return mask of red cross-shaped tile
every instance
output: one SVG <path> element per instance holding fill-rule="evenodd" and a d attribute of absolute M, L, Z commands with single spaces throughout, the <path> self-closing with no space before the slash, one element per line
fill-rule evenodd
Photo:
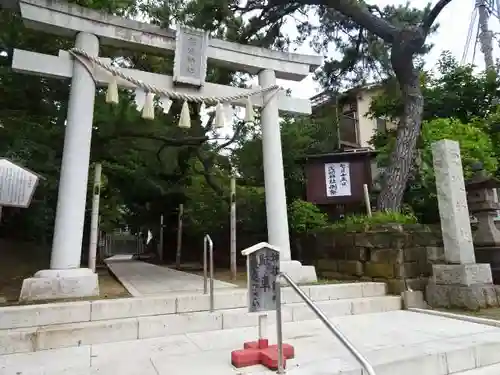
<path fill-rule="evenodd" d="M 244 343 L 244 349 L 240 350 L 236 350 L 231 353 L 231 357 L 232 365 L 238 368 L 261 364 L 272 370 L 277 370 L 278 366 L 278 350 L 277 345 L 273 345 L 269 346 L 267 339 L 260 339 L 256 341 Z M 286 359 L 294 358 L 294 347 L 288 344 L 283 344 L 283 366 L 286 367 Z"/>

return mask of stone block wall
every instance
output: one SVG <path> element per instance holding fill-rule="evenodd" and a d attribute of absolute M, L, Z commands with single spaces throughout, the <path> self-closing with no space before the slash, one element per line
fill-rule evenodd
<path fill-rule="evenodd" d="M 302 238 L 301 242 L 303 249 L 304 261 L 315 265 L 319 277 L 343 280 L 353 280 L 386 282 L 390 293 L 399 294 L 406 289 L 405 285 L 414 290 L 424 290 L 432 271 L 432 264 L 444 263 L 444 252 L 442 246 L 441 234 L 439 228 L 434 228 L 418 225 L 391 225 L 350 232 L 335 230 L 328 230 L 308 235 Z"/>

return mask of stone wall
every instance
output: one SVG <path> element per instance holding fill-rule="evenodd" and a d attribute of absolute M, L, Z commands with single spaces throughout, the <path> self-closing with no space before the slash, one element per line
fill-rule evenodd
<path fill-rule="evenodd" d="M 387 282 L 390 293 L 399 294 L 405 289 L 405 280 L 408 287 L 414 290 L 424 290 L 432 271 L 432 264 L 444 263 L 444 252 L 442 246 L 441 233 L 439 229 L 418 225 L 388 225 L 369 229 L 350 232 L 331 230 L 311 234 L 301 239 L 304 261 L 315 265 L 319 276 L 325 278 L 345 280 L 378 281 Z"/>

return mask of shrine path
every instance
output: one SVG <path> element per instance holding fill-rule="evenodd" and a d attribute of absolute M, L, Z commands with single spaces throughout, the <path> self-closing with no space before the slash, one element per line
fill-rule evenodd
<path fill-rule="evenodd" d="M 203 292 L 203 277 L 201 276 L 164 267 L 132 259 L 127 255 L 117 255 L 105 260 L 106 265 L 109 269 L 128 291 L 134 297 L 182 292 Z M 214 280 L 214 289 L 227 288 L 236 288 L 237 285 L 217 280 Z"/>

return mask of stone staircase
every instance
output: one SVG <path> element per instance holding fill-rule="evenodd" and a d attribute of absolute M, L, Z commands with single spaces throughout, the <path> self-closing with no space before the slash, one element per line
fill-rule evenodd
<path fill-rule="evenodd" d="M 458 373 L 456 374 L 459 375 L 496 375 L 500 374 L 500 364 L 495 364 L 490 366 L 489 366 L 466 371 Z"/>
<path fill-rule="evenodd" d="M 245 327 L 256 327 L 258 323 L 258 316 L 247 312 L 247 294 L 244 288 L 219 292 L 215 295 L 214 312 L 209 312 L 209 295 L 191 294 L 120 299 L 7 307 L 0 309 L 0 355 L 5 355 L 79 346 L 160 337 L 198 332 L 222 330 Z M 384 283 L 360 283 L 358 284 L 338 284 L 322 285 L 302 288 L 329 316 L 349 315 L 397 310 L 401 308 L 400 297 L 386 296 Z M 290 288 L 283 288 L 283 322 L 295 322 L 314 319 L 313 313 Z M 270 314 L 269 323 L 273 324 L 274 314 Z"/>
<path fill-rule="evenodd" d="M 215 312 L 209 312 L 209 299 L 207 295 L 189 293 L 138 298 L 30 305 L 0 308 L 0 375 L 186 375 L 202 373 L 208 375 L 264 374 L 270 372 L 259 366 L 235 370 L 230 364 L 230 352 L 241 347 L 243 342 L 255 339 L 257 334 L 257 315 L 247 313 L 247 293 L 240 288 L 215 292 Z M 402 311 L 400 297 L 386 295 L 386 286 L 381 283 L 355 283 L 306 286 L 302 288 L 368 359 L 375 367 L 378 375 L 392 375 L 397 373 L 435 375 L 459 374 L 463 371 L 499 363 L 500 329 L 436 316 Z M 284 288 L 282 294 L 283 305 L 284 340 L 296 347 L 296 358 L 288 363 L 288 373 L 346 375 L 365 375 L 349 353 L 290 288 Z M 271 313 L 268 320 L 268 337 L 275 342 L 275 314 Z M 490 372 L 471 372 L 463 375 L 490 375 Z M 487 367 L 476 371 L 488 371 Z"/>

